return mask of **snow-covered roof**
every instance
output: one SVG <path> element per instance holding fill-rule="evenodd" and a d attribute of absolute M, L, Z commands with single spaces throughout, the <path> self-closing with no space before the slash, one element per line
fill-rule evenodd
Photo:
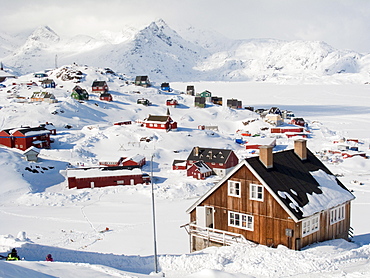
<path fill-rule="evenodd" d="M 67 177 L 83 178 L 98 177 L 122 176 L 137 175 L 142 175 L 142 173 L 141 169 L 137 168 L 130 170 L 126 169 L 110 170 L 105 170 L 102 168 L 90 168 L 86 169 L 67 169 Z"/>
<path fill-rule="evenodd" d="M 203 161 L 198 161 L 193 164 L 199 171 L 199 172 L 203 174 L 204 173 L 212 172 L 212 169 L 206 165 Z"/>
<path fill-rule="evenodd" d="M 268 145 L 275 146 L 276 144 L 276 138 L 262 137 L 247 137 L 246 141 L 246 145 Z"/>
<path fill-rule="evenodd" d="M 12 135 L 16 132 L 18 131 L 25 135 L 26 136 L 34 136 L 46 134 L 51 132 L 45 128 L 41 127 L 26 128 L 22 128 L 22 127 L 20 128 L 11 129 L 7 132 Z"/>
<path fill-rule="evenodd" d="M 30 152 L 34 152 L 38 154 L 39 152 L 40 154 L 40 149 L 37 148 L 33 146 L 30 147 L 23 152 L 23 154 L 26 154 Z"/>
<path fill-rule="evenodd" d="M 240 163 L 230 172 L 186 211 L 189 213 L 223 184 L 238 170 L 243 166 L 247 167 L 288 214 L 293 220 L 297 222 L 313 214 L 339 205 L 355 198 L 351 192 L 337 179 L 332 174 L 318 158 L 307 148 L 307 159 L 303 161 L 291 150 L 274 153 L 273 157 L 274 165 L 272 168 L 266 168 L 259 159 L 259 157 L 251 157 L 244 160 Z"/>
<path fill-rule="evenodd" d="M 135 156 L 126 158 L 123 162 L 128 161 L 130 160 L 138 163 L 144 159 L 146 158 L 142 155 L 136 154 Z"/>

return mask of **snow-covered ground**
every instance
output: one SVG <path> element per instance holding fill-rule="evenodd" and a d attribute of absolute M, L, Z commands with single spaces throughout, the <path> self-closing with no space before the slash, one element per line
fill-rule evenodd
<path fill-rule="evenodd" d="M 93 80 L 107 80 L 114 102 L 99 101 L 97 94 L 90 94 L 90 100 L 80 103 L 68 97 L 75 83 L 56 78 L 58 71 L 48 72 L 58 85 L 57 89 L 49 89 L 59 100 L 57 104 L 28 103 L 12 96 L 30 97 L 32 92 L 42 90 L 37 87 L 11 86 L 12 80 L 5 81 L 7 87 L 0 90 L 0 129 L 51 122 L 58 128 L 50 150 L 42 150 L 37 163 L 24 161 L 21 151 L 0 147 L 0 173 L 3 178 L 0 188 L 0 254 L 5 255 L 15 246 L 24 261 L 12 262 L 0 261 L 0 277 L 147 277 L 153 270 L 153 240 L 151 198 L 151 185 L 143 185 L 88 189 L 67 189 L 66 165 L 97 165 L 99 159 L 142 154 L 148 160 L 142 171 L 150 174 L 153 164 L 158 249 L 160 270 L 168 277 L 336 277 L 366 277 L 370 275 L 370 225 L 364 216 L 370 209 L 370 161 L 360 157 L 324 160 L 326 164 L 356 196 L 352 208 L 352 225 L 355 235 L 352 242 L 337 240 L 312 245 L 299 252 L 280 246 L 275 249 L 254 245 L 248 246 L 240 245 L 210 249 L 190 254 L 188 234 L 180 226 L 190 221 L 185 210 L 217 181 L 217 176 L 200 181 L 185 176 L 184 171 L 171 171 L 173 159 L 186 159 L 193 146 L 232 148 L 240 159 L 253 154 L 234 141 L 241 137 L 235 131 L 243 130 L 268 136 L 261 128 L 269 125 L 260 120 L 257 114 L 245 109 L 234 110 L 226 107 L 226 98 L 236 98 L 243 101 L 243 105 L 264 108 L 275 106 L 292 111 L 307 121 L 309 132 L 308 147 L 318 153 L 336 146 L 333 142 L 342 138 L 359 139 L 358 148 L 369 155 L 370 131 L 370 86 L 339 84 L 334 77 L 321 83 L 307 84 L 281 84 L 246 82 L 219 82 L 169 83 L 175 91 L 168 93 L 158 91 L 161 79 L 150 89 L 126 84 L 130 77 L 110 74 L 101 69 L 70 66 L 83 72 L 83 79 L 79 85 L 89 91 Z M 170 109 L 171 117 L 178 122 L 178 130 L 171 132 L 147 130 L 134 122 L 150 115 L 166 115 L 165 101 L 172 98 L 178 100 L 180 106 Z M 194 108 L 193 97 L 183 94 L 187 85 L 194 85 L 197 92 L 208 90 L 215 96 L 223 96 L 224 106 L 208 104 L 206 108 Z M 278 137 L 276 151 L 293 147 L 292 138 Z M 218 131 L 198 130 L 199 125 L 218 125 Z M 153 103 L 147 107 L 136 103 L 137 98 L 147 98 Z M 115 126 L 113 122 L 131 120 L 133 125 Z M 38 80 L 29 75 L 20 78 L 15 82 Z M 43 261 L 50 252 L 56 261 L 52 263 Z M 143 137 L 151 138 L 150 142 L 139 141 Z M 245 126 L 242 122 L 256 120 Z M 67 124 L 72 125 L 71 129 L 63 128 Z"/>

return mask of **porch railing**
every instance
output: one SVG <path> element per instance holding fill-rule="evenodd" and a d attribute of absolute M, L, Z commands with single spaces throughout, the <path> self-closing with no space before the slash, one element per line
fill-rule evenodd
<path fill-rule="evenodd" d="M 196 236 L 196 237 L 205 239 L 209 241 L 214 242 L 220 243 L 224 245 L 230 245 L 236 243 L 242 243 L 246 244 L 255 245 L 256 244 L 252 242 L 247 240 L 243 235 L 222 230 L 211 228 L 198 226 L 194 223 L 189 223 L 182 226 L 181 227 L 187 228 L 188 226 L 187 232 L 192 236 Z"/>

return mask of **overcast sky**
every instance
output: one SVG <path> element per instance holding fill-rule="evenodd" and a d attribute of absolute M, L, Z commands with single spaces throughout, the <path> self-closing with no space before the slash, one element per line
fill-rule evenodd
<path fill-rule="evenodd" d="M 121 31 L 126 24 L 138 27 L 143 27 L 155 20 L 161 18 L 171 27 L 176 30 L 177 25 L 191 25 L 198 28 L 214 30 L 232 39 L 270 38 L 288 40 L 319 40 L 324 41 L 336 48 L 353 50 L 370 53 L 370 0 L 183 0 L 179 1 L 173 0 L 68 0 L 57 1 L 53 0 L 0 0 L 1 8 L 0 31 L 5 31 L 10 34 L 42 25 L 47 25 L 62 37 L 69 37 L 79 34 L 93 35 L 102 30 Z"/>

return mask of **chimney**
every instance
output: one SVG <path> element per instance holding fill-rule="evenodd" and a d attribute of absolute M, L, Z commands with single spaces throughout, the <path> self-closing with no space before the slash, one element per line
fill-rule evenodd
<path fill-rule="evenodd" d="M 304 139 L 296 139 L 294 142 L 294 151 L 297 156 L 302 160 L 306 160 L 307 158 L 307 151 L 306 142 L 308 142 Z"/>
<path fill-rule="evenodd" d="M 272 152 L 273 147 L 268 145 L 264 145 L 259 147 L 259 157 L 260 161 L 264 164 L 264 166 L 268 169 L 273 167 L 273 150 Z"/>
<path fill-rule="evenodd" d="M 199 147 L 197 146 L 198 147 L 194 147 L 194 156 L 198 156 L 199 154 Z"/>

